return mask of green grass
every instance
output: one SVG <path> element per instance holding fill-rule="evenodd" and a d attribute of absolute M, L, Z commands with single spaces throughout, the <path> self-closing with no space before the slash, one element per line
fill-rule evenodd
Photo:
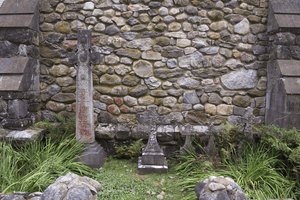
<path fill-rule="evenodd" d="M 191 150 L 189 155 L 180 155 L 174 159 L 169 160 L 169 172 L 164 174 L 156 174 L 138 175 L 136 158 L 140 154 L 140 150 L 143 145 L 141 140 L 127 147 L 117 147 L 119 155 L 107 159 L 102 169 L 92 169 L 76 161 L 78 157 L 84 149 L 83 145 L 76 142 L 74 134 L 70 135 L 74 130 L 74 124 L 71 119 L 70 123 L 62 123 L 63 127 L 58 130 L 54 126 L 49 132 L 50 138 L 46 137 L 45 141 L 33 143 L 20 148 L 14 147 L 10 143 L 0 142 L 0 193 L 12 193 L 17 191 L 34 192 L 38 191 L 43 192 L 47 186 L 53 183 L 57 177 L 66 175 L 69 171 L 82 176 L 87 176 L 98 181 L 103 186 L 102 190 L 98 192 L 98 199 L 109 200 L 135 199 L 139 200 L 143 199 L 147 200 L 160 198 L 174 200 L 188 199 L 193 200 L 197 199 L 194 190 L 196 184 L 212 175 L 217 176 L 228 176 L 234 179 L 240 186 L 249 199 L 265 199 L 270 198 L 274 199 L 287 198 L 300 199 L 300 190 L 296 178 L 292 175 L 291 170 L 283 158 L 288 157 L 278 156 L 278 152 L 263 142 L 258 148 L 245 142 L 240 155 L 235 154 L 235 149 L 231 146 L 226 150 L 230 149 L 229 153 L 224 156 L 221 165 L 216 166 L 205 153 L 202 147 L 198 145 L 202 150 L 203 155 L 199 155 Z M 298 162 L 300 156 L 298 151 L 290 156 Z M 132 160 L 115 159 L 119 157 L 127 157 Z M 49 123 L 39 124 L 42 125 L 52 126 Z M 226 145 L 232 144 L 224 139 Z M 174 160 L 178 163 L 173 166 Z"/>
<path fill-rule="evenodd" d="M 91 176 L 94 174 L 94 170 L 75 161 L 84 149 L 82 144 L 77 143 L 74 135 L 64 139 L 59 145 L 56 145 L 49 140 L 45 142 L 36 142 L 20 148 L 13 147 L 11 144 L 4 142 L 0 143 L 0 192 L 5 193 L 11 193 L 17 191 L 35 192 L 38 191 L 42 192 L 48 186 L 54 182 L 57 177 L 66 175 L 69 171 L 81 175 Z"/>
<path fill-rule="evenodd" d="M 183 191 L 183 187 L 177 187 L 179 182 L 184 181 L 177 177 L 172 169 L 169 173 L 161 174 L 156 174 L 138 175 L 137 167 L 137 163 L 127 160 L 120 160 L 109 158 L 105 163 L 102 169 L 97 170 L 96 180 L 102 184 L 103 188 L 98 194 L 98 199 L 123 200 L 131 199 L 142 200 L 158 199 L 157 196 L 163 192 L 164 199 L 177 200 L 181 199 L 188 194 L 186 191 Z"/>
<path fill-rule="evenodd" d="M 178 176 L 185 179 L 177 185 L 182 186 L 190 193 L 182 199 L 198 199 L 191 193 L 198 182 L 207 178 L 212 175 L 230 177 L 234 179 L 237 184 L 241 187 L 246 196 L 250 199 L 279 199 L 286 198 L 299 199 L 299 188 L 297 188 L 297 182 L 294 177 L 285 177 L 285 164 L 275 156 L 273 156 L 269 150 L 262 146 L 255 148 L 248 144 L 246 144 L 242 151 L 242 155 L 235 159 L 223 160 L 222 167 L 217 167 L 213 166 L 212 162 L 199 159 L 194 152 L 190 152 L 190 155 L 180 157 L 181 162 L 175 167 Z"/>

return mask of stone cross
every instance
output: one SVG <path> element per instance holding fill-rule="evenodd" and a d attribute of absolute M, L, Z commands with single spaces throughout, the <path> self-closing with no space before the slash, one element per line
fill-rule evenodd
<path fill-rule="evenodd" d="M 141 174 L 158 173 L 162 173 L 167 172 L 168 168 L 166 160 L 166 157 L 164 157 L 164 153 L 162 149 L 160 147 L 157 141 L 157 125 L 156 125 L 159 121 L 159 116 L 156 111 L 157 106 L 153 105 L 148 106 L 149 110 L 148 116 L 149 118 L 149 124 L 151 127 L 151 131 L 149 134 L 149 138 L 147 144 L 143 150 L 142 151 L 142 155 L 143 156 L 139 157 L 138 164 L 138 173 Z"/>
<path fill-rule="evenodd" d="M 91 52 L 91 31 L 87 30 L 79 30 L 77 36 L 77 48 L 69 53 L 69 65 L 75 65 L 77 71 L 76 82 L 76 137 L 77 141 L 84 143 L 89 147 L 84 150 L 77 161 L 82 162 L 86 165 L 95 168 L 99 168 L 103 166 L 106 157 L 106 153 L 103 147 L 95 141 L 94 127 L 93 110 L 93 91 L 92 68 L 91 64 L 100 64 L 102 59 L 102 55 L 98 52 Z"/>
<path fill-rule="evenodd" d="M 93 89 L 92 68 L 90 64 L 100 64 L 102 58 L 99 52 L 91 52 L 91 31 L 87 30 L 79 30 L 77 36 L 78 40 L 77 45 L 77 49 L 74 49 L 73 52 L 69 53 L 69 64 L 74 65 L 77 70 L 76 83 L 76 137 L 79 142 L 91 143 L 95 142 L 93 111 Z"/>

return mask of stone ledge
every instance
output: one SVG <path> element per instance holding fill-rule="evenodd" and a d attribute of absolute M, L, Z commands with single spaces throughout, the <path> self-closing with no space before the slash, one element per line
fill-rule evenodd
<path fill-rule="evenodd" d="M 20 130 L 12 130 L 4 129 L 0 131 L 0 141 L 3 141 L 14 142 L 21 145 L 28 143 L 37 142 L 35 141 L 40 141 L 43 137 L 46 131 L 46 129 L 42 129 L 36 128 L 34 129 L 29 129 L 18 131 Z"/>
<path fill-rule="evenodd" d="M 102 139 L 113 139 L 117 137 L 117 133 L 120 126 L 128 128 L 122 130 L 122 134 L 128 135 L 129 140 L 129 137 L 136 138 L 141 138 L 148 139 L 148 135 L 150 132 L 150 124 L 139 124 L 139 123 L 134 125 L 125 123 L 123 124 L 112 124 L 100 123 L 95 129 L 95 134 L 97 138 Z M 207 136 L 212 135 L 212 131 L 211 131 L 209 126 L 196 125 L 184 124 L 177 124 L 173 125 L 157 125 L 157 135 L 158 140 L 169 141 L 173 140 L 173 135 L 178 133 L 184 136 L 188 135 L 199 136 Z"/>

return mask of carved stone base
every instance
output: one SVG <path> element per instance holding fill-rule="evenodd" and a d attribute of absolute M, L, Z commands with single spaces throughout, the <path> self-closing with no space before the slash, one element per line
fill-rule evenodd
<path fill-rule="evenodd" d="M 103 165 L 105 161 L 106 157 L 106 153 L 101 145 L 96 142 L 95 142 L 91 144 L 90 143 L 88 148 L 84 150 L 77 161 L 79 162 L 83 162 L 85 166 L 86 165 L 92 168 L 101 168 Z"/>
<path fill-rule="evenodd" d="M 142 162 L 142 157 L 139 157 L 138 164 L 138 173 L 139 175 L 155 173 L 167 173 L 168 171 L 168 167 L 165 156 L 164 159 L 164 164 L 162 165 L 143 165 Z"/>

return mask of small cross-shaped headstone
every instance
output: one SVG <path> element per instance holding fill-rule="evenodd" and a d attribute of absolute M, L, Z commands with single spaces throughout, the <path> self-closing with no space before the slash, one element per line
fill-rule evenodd
<path fill-rule="evenodd" d="M 87 30 L 79 30 L 77 36 L 78 39 L 77 44 L 77 48 L 73 52 L 69 53 L 69 64 L 74 65 L 77 70 L 76 83 L 76 140 L 90 145 L 82 154 L 79 160 L 85 162 L 83 163 L 91 167 L 97 168 L 101 167 L 104 163 L 105 158 L 106 154 L 103 148 L 99 144 L 95 142 L 94 126 L 93 111 L 93 89 L 92 68 L 91 64 L 100 64 L 102 59 L 102 55 L 98 52 L 91 52 L 91 31 Z"/>

